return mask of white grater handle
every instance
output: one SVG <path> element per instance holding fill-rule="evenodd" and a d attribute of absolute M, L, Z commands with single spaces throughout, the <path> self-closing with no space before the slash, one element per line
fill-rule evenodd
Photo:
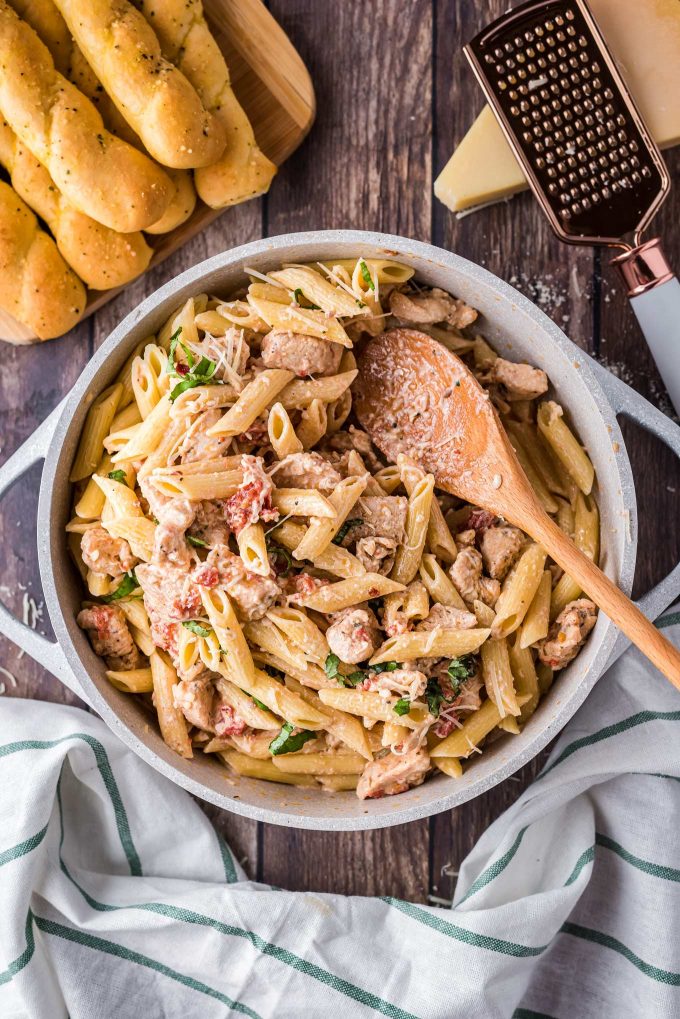
<path fill-rule="evenodd" d="M 631 304 L 676 412 L 680 417 L 680 282 L 675 276 L 668 281 L 656 286 L 644 293 L 630 298 Z"/>

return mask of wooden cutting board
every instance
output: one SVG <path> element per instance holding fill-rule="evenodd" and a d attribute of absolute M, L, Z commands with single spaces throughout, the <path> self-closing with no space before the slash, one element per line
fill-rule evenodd
<path fill-rule="evenodd" d="M 315 114 L 315 96 L 309 73 L 290 40 L 260 0 L 204 0 L 205 13 L 214 35 L 226 58 L 234 91 L 250 120 L 261 149 L 279 167 L 298 146 L 310 130 Z M 156 237 L 147 235 L 147 241 L 155 249 L 149 268 L 159 264 L 226 210 L 212 210 L 198 200 L 194 213 L 185 223 L 170 233 Z M 37 339 L 28 328 L 0 309 L 0 339 L 17 344 L 33 343 Z M 87 317 L 118 294 L 123 287 L 100 292 L 91 291 L 84 317 Z"/>

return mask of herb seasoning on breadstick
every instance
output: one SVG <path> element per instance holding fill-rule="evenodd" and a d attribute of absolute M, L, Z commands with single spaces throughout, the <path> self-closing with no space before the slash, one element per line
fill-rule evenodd
<path fill-rule="evenodd" d="M 140 137 L 149 153 L 162 164 L 178 169 L 205 166 L 220 158 L 227 142 L 224 127 L 213 114 L 207 112 L 194 88 L 180 71 L 162 56 L 159 42 L 153 30 L 139 11 L 125 0 L 90 0 L 85 4 L 76 0 L 56 0 L 56 4 L 86 59 L 121 113 Z"/>
<path fill-rule="evenodd" d="M 0 112 L 23 143 L 46 167 L 55 183 L 76 208 L 109 227 L 124 233 L 142 229 L 156 222 L 166 210 L 172 194 L 172 185 L 167 175 L 146 156 L 106 131 L 99 114 L 91 103 L 56 70 L 49 51 L 29 25 L 22 21 L 4 0 L 0 0 L 0 52 L 13 56 L 0 62 Z"/>

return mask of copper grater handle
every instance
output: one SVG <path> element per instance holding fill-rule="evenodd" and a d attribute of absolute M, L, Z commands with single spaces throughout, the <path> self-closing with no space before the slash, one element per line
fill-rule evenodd
<path fill-rule="evenodd" d="M 668 263 L 659 238 L 654 238 L 623 253 L 612 260 L 622 274 L 631 304 L 676 412 L 680 417 L 680 283 Z"/>

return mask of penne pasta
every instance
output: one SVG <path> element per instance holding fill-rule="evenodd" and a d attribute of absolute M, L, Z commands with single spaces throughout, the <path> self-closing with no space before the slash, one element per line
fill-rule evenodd
<path fill-rule="evenodd" d="M 349 388 L 357 375 L 357 370 L 351 370 L 334 376 L 328 376 L 310 380 L 304 379 L 299 379 L 289 382 L 281 394 L 280 402 L 286 410 L 294 410 L 308 407 L 316 400 L 328 403 L 339 400 Z"/>
<path fill-rule="evenodd" d="M 496 639 L 506 637 L 520 626 L 526 615 L 542 580 L 547 553 L 539 546 L 532 543 L 522 553 L 519 560 L 505 580 L 499 597 L 495 606 L 495 617 L 492 627 L 492 637 Z"/>
<path fill-rule="evenodd" d="M 424 548 L 429 524 L 431 508 L 433 500 L 434 475 L 425 475 L 412 486 L 409 496 L 404 539 L 397 549 L 394 566 L 391 572 L 391 578 L 399 583 L 408 584 L 417 574 Z"/>
<path fill-rule="evenodd" d="M 292 489 L 282 488 L 273 490 L 272 497 L 272 502 L 282 515 L 289 516 L 303 516 L 323 518 L 334 522 L 337 517 L 337 512 L 332 502 L 315 489 Z"/>
<path fill-rule="evenodd" d="M 362 477 L 350 476 L 342 480 L 327 499 L 334 513 L 333 518 L 317 516 L 312 519 L 299 544 L 293 551 L 293 555 L 296 560 L 308 559 L 313 561 L 330 545 L 334 537 L 348 518 L 353 507 L 365 489 L 368 475 Z"/>
<path fill-rule="evenodd" d="M 166 653 L 156 649 L 150 656 L 150 668 L 152 676 L 154 702 L 163 739 L 176 753 L 185 758 L 193 758 L 193 753 L 187 730 L 187 724 L 181 711 L 175 706 L 173 694 L 174 688 L 178 681 L 177 674 Z"/>
<path fill-rule="evenodd" d="M 490 640 L 483 644 L 480 651 L 483 677 L 487 694 L 498 710 L 499 718 L 504 718 L 508 715 L 519 715 L 520 709 L 517 701 L 512 672 L 510 665 L 507 641 L 503 638 Z"/>
<path fill-rule="evenodd" d="M 294 599 L 297 603 L 306 607 L 320 612 L 329 613 L 337 612 L 365 601 L 401 590 L 403 586 L 381 575 L 372 573 L 365 573 L 364 575 L 350 578 L 318 588 L 310 594 L 297 596 Z"/>
<path fill-rule="evenodd" d="M 565 469 L 585 495 L 589 495 L 594 481 L 594 469 L 588 456 L 564 420 L 562 407 L 553 401 L 545 401 L 539 405 L 537 413 L 538 427 L 542 435 Z"/>
<path fill-rule="evenodd" d="M 522 649 L 529 648 L 547 635 L 549 627 L 552 577 L 549 571 L 545 569 L 538 586 L 522 624 L 519 639 L 519 645 Z"/>
<path fill-rule="evenodd" d="M 122 671 L 107 670 L 106 675 L 110 682 L 118 689 L 124 692 L 133 693 L 145 693 L 152 692 L 154 688 L 151 667 Z"/>
<path fill-rule="evenodd" d="M 70 476 L 71 482 L 76 482 L 88 477 L 94 472 L 104 453 L 104 440 L 108 434 L 118 408 L 123 391 L 122 383 L 116 383 L 107 389 L 94 401 L 89 409 Z"/>
<path fill-rule="evenodd" d="M 267 423 L 269 439 L 276 455 L 280 461 L 287 456 L 302 451 L 304 447 L 296 433 L 289 416 L 284 406 L 280 402 L 274 404 L 270 409 Z"/>
<path fill-rule="evenodd" d="M 240 393 L 236 402 L 226 413 L 207 433 L 212 436 L 236 436 L 245 432 L 288 383 L 294 377 L 294 373 L 283 369 L 268 369 L 255 377 Z"/>
<path fill-rule="evenodd" d="M 466 630 L 440 628 L 429 631 L 416 631 L 388 638 L 370 660 L 369 665 L 392 661 L 404 662 L 418 658 L 457 657 L 474 652 L 486 641 L 490 634 L 490 630 L 486 628 Z"/>
<path fill-rule="evenodd" d="M 247 571 L 256 575 L 268 577 L 271 570 L 269 562 L 264 529 L 260 523 L 249 523 L 238 532 L 236 539 L 241 559 Z"/>
<path fill-rule="evenodd" d="M 437 561 L 436 557 L 431 553 L 424 553 L 419 569 L 419 576 L 433 601 L 440 604 L 459 608 L 465 610 L 465 603 L 448 575 Z"/>

